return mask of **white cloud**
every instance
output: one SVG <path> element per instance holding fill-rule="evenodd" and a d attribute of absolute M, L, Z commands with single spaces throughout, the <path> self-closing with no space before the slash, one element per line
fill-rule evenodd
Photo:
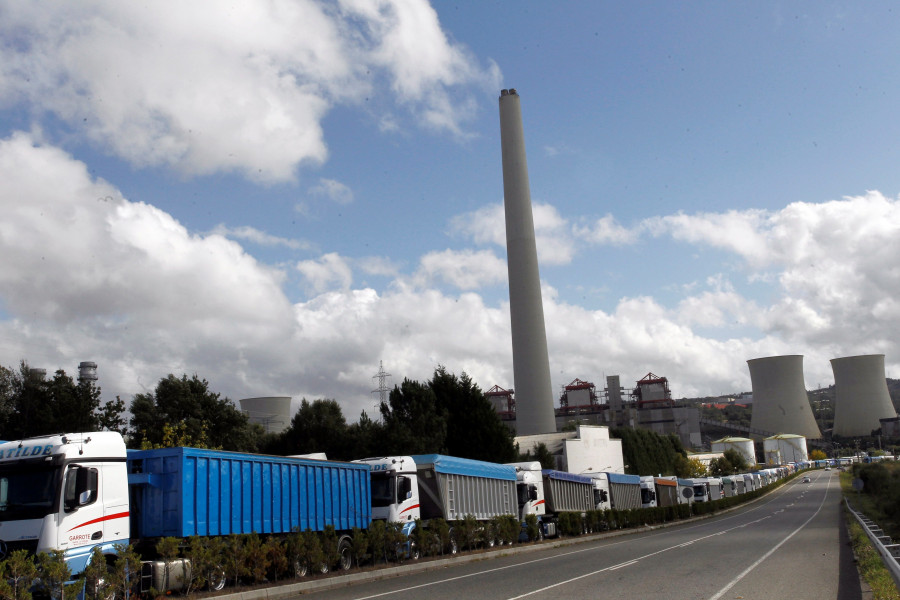
<path fill-rule="evenodd" d="M 23 358 L 34 365 L 73 372 L 80 360 L 98 361 L 105 398 L 150 390 L 167 373 L 198 373 L 229 398 L 279 394 L 310 398 L 331 397 L 341 401 L 349 418 L 374 406 L 373 377 L 381 360 L 395 378 L 427 379 L 437 364 L 468 373 L 483 387 L 513 387 L 508 305 L 489 306 L 477 293 L 442 293 L 431 282 L 449 283 L 466 290 L 503 279 L 506 265 L 488 250 L 459 250 L 424 255 L 412 277 L 384 256 L 353 259 L 330 253 L 297 265 L 313 293 L 308 301 L 292 305 L 285 296 L 286 274 L 261 264 L 221 233 L 196 234 L 156 207 L 128 200 L 109 183 L 90 177 L 86 166 L 58 149 L 36 144 L 27 133 L 0 140 L 0 251 L 5 259 L 0 262 L 0 363 L 10 367 Z M 705 215 L 657 221 L 682 233 L 697 219 L 692 245 L 727 244 L 711 224 L 729 222 L 734 230 L 764 241 L 764 254 L 756 243 L 731 243 L 726 246 L 747 261 L 748 280 L 760 271 L 771 275 L 773 302 L 750 301 L 722 274 L 685 288 L 685 297 L 673 307 L 647 296 L 622 298 L 610 311 L 591 310 L 563 302 L 552 287 L 543 290 L 554 390 L 577 377 L 603 386 L 605 374 L 619 374 L 626 387 L 649 371 L 669 377 L 676 397 L 749 391 L 746 359 L 792 353 L 803 354 L 808 384 L 832 382 L 828 358 L 872 352 L 886 353 L 889 375 L 900 354 L 898 330 L 898 202 L 875 193 L 817 205 L 796 204 L 762 215 L 749 210 L 742 225 L 738 215 Z M 394 277 L 382 290 L 354 288 L 353 270 Z M 247 239 L 267 237 L 256 230 L 235 228 Z M 566 219 L 547 218 L 553 229 L 565 231 Z"/>
<path fill-rule="evenodd" d="M 730 211 L 723 214 L 675 215 L 653 219 L 641 226 L 696 245 L 707 245 L 732 252 L 745 261 L 749 281 L 777 281 L 779 297 L 772 302 L 762 328 L 799 343 L 827 343 L 851 352 L 865 352 L 900 320 L 900 306 L 893 299 L 900 290 L 900 270 L 896 266 L 896 257 L 900 251 L 900 201 L 888 199 L 876 191 L 866 195 L 821 203 L 794 203 L 778 211 Z"/>
<path fill-rule="evenodd" d="M 462 290 L 472 290 L 506 281 L 507 275 L 507 268 L 506 261 L 499 258 L 489 251 L 454 251 L 450 249 L 438 252 L 430 252 L 421 258 L 419 267 L 414 278 L 420 285 L 425 286 L 437 281 L 449 283 Z"/>
<path fill-rule="evenodd" d="M 311 194 L 318 196 L 323 196 L 339 204 L 349 204 L 353 202 L 354 198 L 353 191 L 346 185 L 336 180 L 324 178 L 320 178 L 319 183 L 309 190 Z"/>
<path fill-rule="evenodd" d="M 427 2 L 410 2 L 391 0 L 340 0 L 341 8 L 353 17 L 362 18 L 371 49 L 367 61 L 386 70 L 389 74 L 392 88 L 399 98 L 414 105 L 422 120 L 436 129 L 462 134 L 461 123 L 468 119 L 474 109 L 472 97 L 457 98 L 450 91 L 456 86 L 473 82 L 487 89 L 498 89 L 500 79 L 499 70 L 495 64 L 484 70 L 477 66 L 475 60 L 462 46 L 452 44 L 442 30 L 435 10 Z"/>
<path fill-rule="evenodd" d="M 342 290 L 348 290 L 353 280 L 352 270 L 347 261 L 335 253 L 328 253 L 315 260 L 308 260 L 297 262 L 296 269 L 305 277 L 314 293 L 320 293 L 336 287 Z"/>
<path fill-rule="evenodd" d="M 261 182 L 292 180 L 298 164 L 324 162 L 328 154 L 321 123 L 335 103 L 362 103 L 377 83 L 380 73 L 389 73 L 394 102 L 416 114 L 420 124 L 460 135 L 475 105 L 467 87 L 494 84 L 498 79 L 496 66 L 480 67 L 463 47 L 448 40 L 441 30 L 434 10 L 425 2 L 346 2 L 337 7 L 307 0 L 236 4 L 223 7 L 215 2 L 155 2 L 148 4 L 123 3 L 111 0 L 88 3 L 66 3 L 54 6 L 24 3 L 8 4 L 0 8 L 0 35 L 11 42 L 0 47 L 0 103 L 27 106 L 37 120 L 52 113 L 95 144 L 137 166 L 166 165 L 191 176 L 233 171 Z"/>
<path fill-rule="evenodd" d="M 611 214 L 606 214 L 587 227 L 575 227 L 575 233 L 578 237 L 595 244 L 624 245 L 633 244 L 640 240 L 640 231 L 637 229 L 629 229 L 621 226 Z"/>
<path fill-rule="evenodd" d="M 294 250 L 311 249 L 311 244 L 305 241 L 278 237 L 249 226 L 233 227 L 228 227 L 223 224 L 218 224 L 211 232 L 211 233 L 230 238 L 245 240 L 263 246 L 282 246 Z"/>
<path fill-rule="evenodd" d="M 547 204 L 533 203 L 532 209 L 537 250 L 540 264 L 553 265 L 561 265 L 571 263 L 576 251 L 572 229 L 567 220 L 562 217 L 554 206 Z M 474 211 L 454 217 L 450 223 L 449 230 L 452 235 L 467 238 L 480 245 L 491 244 L 506 248 L 505 216 L 503 203 L 484 206 Z"/>

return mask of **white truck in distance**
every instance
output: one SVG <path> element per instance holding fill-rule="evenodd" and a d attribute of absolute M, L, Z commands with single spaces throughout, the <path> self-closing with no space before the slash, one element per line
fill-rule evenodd
<path fill-rule="evenodd" d="M 369 465 L 371 475 L 372 501 L 372 518 L 404 523 L 403 532 L 408 538 L 414 528 L 416 519 L 421 519 L 426 526 L 429 519 L 441 518 L 449 522 L 471 515 L 478 521 L 485 521 L 501 515 L 517 515 L 516 475 L 514 467 L 435 454 L 361 459 L 353 462 Z"/>

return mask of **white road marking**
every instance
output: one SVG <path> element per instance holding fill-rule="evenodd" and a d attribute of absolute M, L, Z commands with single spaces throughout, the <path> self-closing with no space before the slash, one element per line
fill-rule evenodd
<path fill-rule="evenodd" d="M 817 516 L 823 506 L 828 495 L 828 491 L 830 487 L 830 482 L 829 482 L 823 499 L 815 513 L 805 522 L 782 540 L 774 547 L 751 565 L 736 577 L 708 600 L 718 600 L 733 587 L 765 560 L 780 548 L 784 544 L 811 522 L 811 520 Z"/>

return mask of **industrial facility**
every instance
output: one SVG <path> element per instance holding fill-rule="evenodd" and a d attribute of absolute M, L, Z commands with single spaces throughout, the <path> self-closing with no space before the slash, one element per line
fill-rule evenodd
<path fill-rule="evenodd" d="M 872 431 L 881 428 L 881 419 L 890 419 L 897 416 L 887 388 L 883 353 L 831 359 L 831 363 L 835 381 L 835 398 L 833 435 L 846 437 L 871 435 Z"/>
<path fill-rule="evenodd" d="M 517 419 L 519 434 L 527 435 L 556 431 L 544 316 L 537 256 L 520 99 L 515 89 L 503 89 L 499 99 L 501 145 L 506 233 L 514 380 L 518 394 Z"/>
<path fill-rule="evenodd" d="M 292 417 L 291 408 L 291 396 L 274 396 L 270 397 L 259 397 L 240 399 L 241 411 L 248 416 L 250 422 L 262 425 L 266 433 L 279 433 L 287 429 L 291 424 Z"/>
<path fill-rule="evenodd" d="M 765 439 L 763 442 L 763 448 L 766 466 L 773 466 L 798 462 L 804 462 L 808 460 L 807 441 L 803 436 L 790 434 L 780 434 Z"/>
<path fill-rule="evenodd" d="M 633 389 L 626 389 L 620 385 L 620 377 L 616 375 L 608 376 L 606 388 L 599 392 L 594 383 L 577 378 L 563 387 L 558 400 L 559 407 L 555 409 L 555 429 L 574 428 L 580 425 L 598 425 L 612 427 L 634 427 L 647 429 L 662 435 L 677 435 L 685 447 L 695 448 L 701 446 L 699 408 L 682 405 L 672 399 L 667 378 L 648 373 L 645 377 L 637 381 Z M 495 385 L 484 394 L 491 402 L 498 415 L 517 435 L 523 435 L 518 427 L 517 403 L 514 390 Z"/>
<path fill-rule="evenodd" d="M 803 357 L 799 355 L 785 355 L 748 360 L 753 396 L 751 428 L 757 432 L 765 432 L 769 434 L 786 433 L 801 435 L 810 439 L 820 439 L 821 435 L 808 399 L 803 373 Z"/>
<path fill-rule="evenodd" d="M 738 437 L 727 437 L 711 442 L 711 452 L 716 452 L 723 453 L 728 450 L 733 450 L 739 453 L 749 465 L 753 465 L 757 464 L 757 460 L 754 441 L 750 438 Z"/>

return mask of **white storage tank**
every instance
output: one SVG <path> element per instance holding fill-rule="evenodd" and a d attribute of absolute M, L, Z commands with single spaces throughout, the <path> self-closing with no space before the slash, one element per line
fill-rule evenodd
<path fill-rule="evenodd" d="M 734 450 L 742 455 L 749 466 L 752 467 L 757 464 L 754 442 L 750 438 L 734 437 L 727 437 L 711 442 L 711 452 L 724 452 L 727 450 Z"/>
<path fill-rule="evenodd" d="M 894 418 L 896 414 L 886 383 L 883 353 L 831 359 L 835 382 L 835 413 L 833 435 L 846 437 L 870 435 L 872 431 L 881 427 L 880 419 Z"/>
<path fill-rule="evenodd" d="M 821 435 L 810 405 L 806 390 L 803 372 L 803 357 L 799 355 L 786 355 L 747 360 L 750 372 L 753 396 L 751 428 L 772 433 L 790 431 L 810 439 L 819 439 Z"/>
<path fill-rule="evenodd" d="M 763 443 L 766 464 L 769 466 L 807 461 L 808 457 L 806 438 L 802 436 L 793 434 L 779 434 L 765 439 Z"/>

